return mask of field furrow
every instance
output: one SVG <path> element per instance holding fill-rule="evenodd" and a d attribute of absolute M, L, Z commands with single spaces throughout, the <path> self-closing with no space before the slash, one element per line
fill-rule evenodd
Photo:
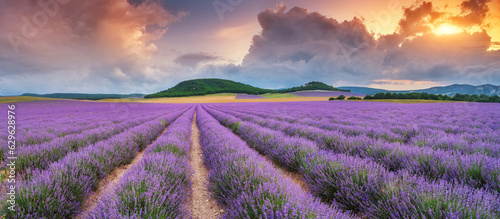
<path fill-rule="evenodd" d="M 297 186 L 277 172 L 272 165 L 256 152 L 250 149 L 246 144 L 227 129 L 222 126 L 199 106 L 197 122 L 200 129 L 201 144 L 206 165 L 209 170 L 210 190 L 217 200 L 226 209 L 226 217 L 231 218 L 302 218 L 306 217 L 315 218 L 350 218 L 351 216 L 340 213 L 335 209 L 318 201 L 309 194 L 304 192 Z"/>
<path fill-rule="evenodd" d="M 449 120 L 465 113 L 472 113 L 470 109 L 463 112 L 443 112 L 439 114 L 434 113 L 428 118 L 405 109 L 397 109 L 395 114 L 400 116 L 385 116 L 385 110 L 396 110 L 383 108 L 384 112 L 379 112 L 375 109 L 369 109 L 374 113 L 361 112 L 348 112 L 341 110 L 335 114 L 324 109 L 331 109 L 327 104 L 323 107 L 312 110 L 294 106 L 295 111 L 278 112 L 272 109 L 264 111 L 260 108 L 249 106 L 241 107 L 231 107 L 232 111 L 253 115 L 268 119 L 274 119 L 295 124 L 302 124 L 334 132 L 347 138 L 352 137 L 363 137 L 386 142 L 406 144 L 410 146 L 455 152 L 466 154 L 483 154 L 493 157 L 500 157 L 500 132 L 499 125 L 496 120 L 488 116 L 480 116 L 471 115 L 471 121 Z M 460 108 L 469 108 L 465 106 Z"/>
<path fill-rule="evenodd" d="M 130 163 L 120 166 L 115 169 L 107 176 L 98 183 L 98 189 L 83 201 L 82 206 L 79 211 L 79 213 L 72 218 L 81 219 L 86 218 L 92 216 L 90 212 L 94 211 L 98 203 L 101 202 L 105 193 L 116 188 L 116 184 L 126 175 L 129 170 L 137 165 L 138 162 L 142 160 L 144 155 L 144 151 L 148 149 L 152 145 L 148 145 L 142 150 L 137 153 L 134 157 Z M 164 134 L 167 130 L 167 127 L 160 134 L 160 136 Z"/>
<path fill-rule="evenodd" d="M 86 197 L 96 190 L 99 182 L 112 172 L 117 167 L 128 163 L 132 160 L 136 153 L 152 142 L 166 128 L 165 123 L 159 118 L 156 120 L 150 121 L 107 140 L 84 148 L 76 152 L 71 152 L 63 159 L 50 165 L 46 170 L 36 171 L 27 181 L 18 181 L 15 187 L 19 188 L 16 199 L 17 205 L 15 211 L 8 210 L 7 206 L 4 202 L 2 212 L 8 217 L 19 218 L 28 218 L 51 217 L 54 215 L 61 217 L 68 217 L 77 213 Z"/>
<path fill-rule="evenodd" d="M 75 136 L 69 136 L 46 144 L 33 146 L 22 148 L 18 150 L 17 166 L 16 167 L 23 176 L 23 178 L 27 178 L 34 169 L 43 169 L 49 166 L 51 163 L 63 158 L 69 153 L 89 146 L 111 138 L 150 121 L 156 120 L 163 117 L 163 122 L 167 125 L 184 112 L 181 111 L 175 111 L 173 112 L 157 114 L 152 116 L 135 120 L 130 120 L 122 124 L 102 127 L 79 134 Z"/>
<path fill-rule="evenodd" d="M 323 151 L 314 143 L 304 139 L 288 136 L 281 132 L 276 131 L 243 121 L 239 119 L 210 108 L 209 112 L 220 122 L 231 129 L 257 150 L 267 155 L 278 163 L 285 167 L 303 174 L 306 181 L 313 192 L 324 200 L 339 204 L 342 208 L 356 212 L 369 217 L 381 218 L 394 217 L 394 211 L 398 208 L 398 215 L 405 215 L 413 217 L 420 215 L 426 215 L 426 217 L 447 217 L 451 215 L 461 215 L 465 217 L 481 215 L 498 216 L 499 212 L 496 208 L 498 204 L 498 195 L 492 195 L 485 191 L 442 181 L 430 181 L 404 173 L 395 174 L 372 161 L 364 159 Z M 448 206 L 427 206 L 428 201 L 438 203 L 445 202 Z M 400 208 L 405 205 L 409 202 L 413 203 L 414 208 Z M 471 196 L 477 197 L 474 199 L 467 199 Z"/>
<path fill-rule="evenodd" d="M 107 187 L 99 200 L 95 201 L 96 205 L 92 209 L 88 209 L 86 214 L 88 218 L 114 218 L 118 219 L 126 217 L 137 218 L 186 218 L 190 217 L 190 212 L 187 204 L 190 192 L 191 184 L 190 177 L 193 172 L 189 164 L 188 155 L 190 148 L 191 123 L 193 119 L 195 108 L 192 107 L 172 123 L 158 139 L 145 149 L 142 157 L 135 157 L 136 164 L 131 163 L 120 178 L 115 179 L 115 183 Z"/>
<path fill-rule="evenodd" d="M 191 137 L 190 163 L 194 170 L 194 173 L 191 177 L 191 181 L 193 184 L 192 192 L 189 205 L 191 210 L 191 216 L 194 218 L 219 218 L 224 212 L 222 208 L 218 205 L 216 201 L 209 193 L 208 189 L 206 185 L 208 182 L 208 171 L 203 164 L 203 154 L 201 148 L 199 136 L 199 131 L 198 127 L 196 123 L 196 115 L 195 115 L 192 122 L 191 129 L 192 132 Z"/>
<path fill-rule="evenodd" d="M 475 188 L 485 188 L 500 192 L 500 159 L 496 158 L 492 158 L 485 155 L 464 155 L 451 153 L 447 151 L 435 150 L 428 148 L 423 148 L 382 141 L 375 141 L 365 136 L 347 137 L 337 132 L 327 131 L 305 125 L 291 123 L 270 119 L 266 119 L 242 113 L 238 113 L 225 110 L 223 112 L 228 113 L 244 120 L 285 133 L 291 136 L 302 137 L 315 142 L 320 148 L 331 151 L 335 153 L 347 154 L 353 156 L 358 156 L 371 159 L 382 165 L 392 171 L 406 171 L 412 174 L 425 176 L 431 179 L 440 179 L 452 182 L 459 182 Z"/>

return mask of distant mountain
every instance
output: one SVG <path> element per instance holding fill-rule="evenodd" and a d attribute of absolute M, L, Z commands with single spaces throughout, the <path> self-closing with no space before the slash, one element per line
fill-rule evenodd
<path fill-rule="evenodd" d="M 465 94 L 472 95 L 474 94 L 479 95 L 483 94 L 491 96 L 498 95 L 500 95 L 500 86 L 497 86 L 489 84 L 476 86 L 463 84 L 464 85 L 455 84 L 453 85 L 442 87 L 434 87 L 432 88 L 413 91 L 411 92 L 421 92 L 421 93 L 425 92 L 431 94 L 438 94 L 449 95 L 449 96 L 457 94 Z"/>
<path fill-rule="evenodd" d="M 377 93 L 384 93 L 388 92 L 393 93 L 408 93 L 413 92 L 420 93 L 439 94 L 453 96 L 456 94 L 465 94 L 472 95 L 474 94 L 479 95 L 483 94 L 491 96 L 500 95 L 500 86 L 497 86 L 489 84 L 476 86 L 463 84 L 461 85 L 456 84 L 447 86 L 439 87 L 434 87 L 426 89 L 415 90 L 399 91 L 393 91 L 381 89 L 377 89 L 364 87 L 338 87 L 342 89 L 347 89 L 355 93 L 361 93 L 369 95 L 373 95 Z"/>
<path fill-rule="evenodd" d="M 53 98 L 62 99 L 66 99 L 87 100 L 92 100 L 111 99 L 132 98 L 142 97 L 145 95 L 143 94 L 95 94 L 73 93 L 61 93 L 45 94 L 41 94 L 25 93 L 20 96 L 40 97 Z"/>
<path fill-rule="evenodd" d="M 180 97 L 201 95 L 223 93 L 238 93 L 258 95 L 268 93 L 285 93 L 308 90 L 319 90 L 340 91 L 344 91 L 325 84 L 320 82 L 311 82 L 304 85 L 303 86 L 277 90 L 267 89 L 260 88 L 234 81 L 219 79 L 196 79 L 181 82 L 172 88 L 153 94 L 145 96 L 145 98 L 172 97 Z"/>

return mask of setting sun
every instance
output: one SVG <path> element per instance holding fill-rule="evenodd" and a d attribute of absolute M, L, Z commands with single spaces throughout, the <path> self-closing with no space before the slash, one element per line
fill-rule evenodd
<path fill-rule="evenodd" d="M 455 34 L 463 32 L 463 31 L 464 30 L 457 26 L 449 24 L 442 24 L 433 30 L 433 33 L 437 35 L 448 35 Z"/>

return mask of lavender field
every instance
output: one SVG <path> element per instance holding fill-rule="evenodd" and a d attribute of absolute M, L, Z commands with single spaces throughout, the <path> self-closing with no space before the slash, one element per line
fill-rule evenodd
<path fill-rule="evenodd" d="M 349 101 L 272 103 L 169 104 L 106 103 L 71 101 L 42 101 L 16 104 L 16 117 L 15 182 L 9 181 L 9 134 L 5 125 L 0 126 L 2 172 L 1 215 L 7 218 L 500 218 L 500 104 L 462 103 L 406 104 Z M 11 186 L 15 186 L 15 203 L 8 194 Z M 4 113 L 8 108 L 6 104 L 0 104 Z M 0 123 L 7 124 L 6 117 L 0 119 Z M 200 209 L 205 209 L 205 215 L 199 216 Z"/>

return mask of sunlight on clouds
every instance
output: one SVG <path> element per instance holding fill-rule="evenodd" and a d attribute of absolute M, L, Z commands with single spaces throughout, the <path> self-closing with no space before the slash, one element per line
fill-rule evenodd
<path fill-rule="evenodd" d="M 488 50 L 489 51 L 500 51 L 500 43 L 492 43 L 492 44 Z"/>
<path fill-rule="evenodd" d="M 450 24 L 446 23 L 439 26 L 433 30 L 433 33 L 437 35 L 449 35 L 456 34 L 460 33 L 464 31 L 463 29 L 455 25 Z"/>
<path fill-rule="evenodd" d="M 218 30 L 217 31 L 214 36 L 219 38 L 230 39 L 235 39 L 247 36 L 258 32 L 259 28 L 257 25 L 253 24 L 247 24 L 245 25 L 233 27 L 224 27 Z"/>
<path fill-rule="evenodd" d="M 224 41 L 224 48 L 220 48 L 220 50 L 224 50 L 223 56 L 225 56 L 234 64 L 240 64 L 247 53 L 249 48 L 251 44 L 251 40 L 253 35 L 258 33 L 261 27 L 256 23 L 250 23 L 243 25 L 239 26 L 227 27 L 223 27 L 217 30 L 213 33 L 212 38 Z"/>

